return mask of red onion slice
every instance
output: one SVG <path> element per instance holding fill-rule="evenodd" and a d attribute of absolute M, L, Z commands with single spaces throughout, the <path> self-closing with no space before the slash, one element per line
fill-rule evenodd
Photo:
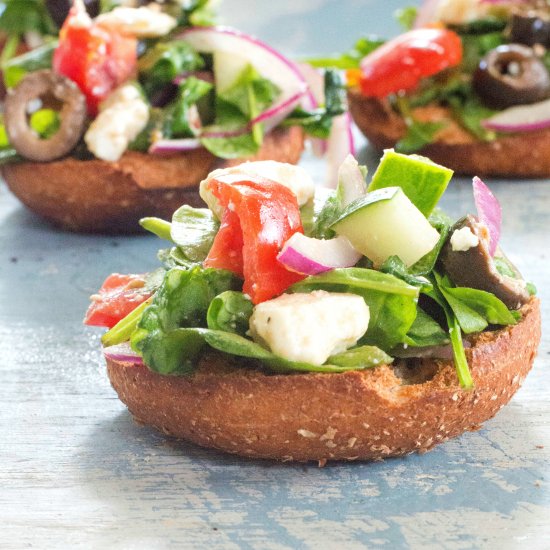
<path fill-rule="evenodd" d="M 502 213 L 500 203 L 483 181 L 477 177 L 473 177 L 473 187 L 474 199 L 480 221 L 486 225 L 489 231 L 490 238 L 489 251 L 492 257 L 494 255 L 500 239 Z"/>
<path fill-rule="evenodd" d="M 186 41 L 197 51 L 201 53 L 213 53 L 217 51 L 227 52 L 246 59 L 263 77 L 268 79 L 282 91 L 279 100 L 283 102 L 307 86 L 303 76 L 296 64 L 271 47 L 254 37 L 245 34 L 229 27 L 219 26 L 212 27 L 194 27 L 188 28 L 181 32 L 178 37 Z"/>
<path fill-rule="evenodd" d="M 107 358 L 115 361 L 132 363 L 138 365 L 143 365 L 143 361 L 142 357 L 132 350 L 128 342 L 107 347 L 103 349 L 104 356 Z"/>
<path fill-rule="evenodd" d="M 185 138 L 181 139 L 160 139 L 153 142 L 147 152 L 154 154 L 171 154 L 175 153 L 195 150 L 203 147 L 200 140 L 192 138 Z"/>
<path fill-rule="evenodd" d="M 324 80 L 323 73 L 308 63 L 298 63 L 297 66 L 308 86 L 308 91 L 304 99 L 304 108 L 309 109 L 314 109 L 325 103 L 324 84 Z"/>
<path fill-rule="evenodd" d="M 528 132 L 550 128 L 550 100 L 545 100 L 534 104 L 511 107 L 499 113 L 488 119 L 482 120 L 482 125 L 487 129 L 503 133 Z"/>
<path fill-rule="evenodd" d="M 300 233 L 294 233 L 287 241 L 277 257 L 278 261 L 291 271 L 307 275 L 313 275 L 325 272 L 335 268 L 352 267 L 358 262 L 362 255 L 353 248 L 347 238 L 341 236 L 328 240 L 310 238 Z"/>
<path fill-rule="evenodd" d="M 365 179 L 357 161 L 353 155 L 349 154 L 339 168 L 338 173 L 338 185 L 340 190 L 342 206 L 346 206 L 360 197 L 366 194 L 367 189 Z"/>
<path fill-rule="evenodd" d="M 327 176 L 326 187 L 336 188 L 338 182 L 338 171 L 348 155 L 356 156 L 355 145 L 352 128 L 351 116 L 347 112 L 334 118 L 333 119 L 331 132 L 327 144 L 327 149 L 326 153 L 327 159 Z"/>

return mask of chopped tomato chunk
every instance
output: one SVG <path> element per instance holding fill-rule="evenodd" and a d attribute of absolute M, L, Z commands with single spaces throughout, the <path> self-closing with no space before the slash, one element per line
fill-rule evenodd
<path fill-rule="evenodd" d="M 84 320 L 85 325 L 111 328 L 152 295 L 151 291 L 146 286 L 145 276 L 132 274 L 128 275 L 124 275 L 115 273 L 109 276 L 104 282 L 98 293 L 91 297 L 92 302 L 89 307 Z"/>
<path fill-rule="evenodd" d="M 389 41 L 375 50 L 361 61 L 361 74 L 359 84 L 361 91 L 365 96 L 383 98 L 393 93 L 412 90 L 417 87 L 421 79 L 431 76 L 461 63 L 463 50 L 461 40 L 458 34 L 450 30 L 442 28 L 420 28 L 405 33 Z"/>
<path fill-rule="evenodd" d="M 99 103 L 105 99 L 111 91 L 131 77 L 135 71 L 137 63 L 137 41 L 135 37 L 124 35 L 112 30 L 100 26 L 93 22 L 80 3 L 75 3 L 61 29 L 59 36 L 59 44 L 54 53 L 53 62 L 53 67 L 56 72 L 66 76 L 75 82 L 87 98 L 89 113 L 94 116 L 97 112 Z"/>
<path fill-rule="evenodd" d="M 203 266 L 229 270 L 244 277 L 243 291 L 251 297 L 252 302 L 256 304 L 270 299 L 282 293 L 291 285 L 305 277 L 288 270 L 277 260 L 277 256 L 287 239 L 296 232 L 303 232 L 297 200 L 294 194 L 284 185 L 260 177 L 238 174 L 225 174 L 209 180 L 208 187 L 225 210 L 220 230 L 215 239 L 211 250 Z"/>

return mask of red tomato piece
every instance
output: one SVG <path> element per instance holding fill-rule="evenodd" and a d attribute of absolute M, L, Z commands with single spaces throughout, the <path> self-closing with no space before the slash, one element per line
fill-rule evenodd
<path fill-rule="evenodd" d="M 109 276 L 104 282 L 98 293 L 91 297 L 92 302 L 89 307 L 84 320 L 85 325 L 111 328 L 138 306 L 150 297 L 152 293 L 145 286 L 146 281 L 144 275 L 137 275 L 133 274 L 125 275 L 115 273 Z"/>
<path fill-rule="evenodd" d="M 249 295 L 254 304 L 268 300 L 284 292 L 288 287 L 304 278 L 304 276 L 287 270 L 276 258 L 287 239 L 296 232 L 303 232 L 297 200 L 294 194 L 284 185 L 263 178 L 238 174 L 226 174 L 211 179 L 207 186 L 225 210 L 220 230 L 215 239 L 211 250 L 203 266 L 230 270 L 239 275 L 244 275 L 243 292 Z"/>
<path fill-rule="evenodd" d="M 366 96 L 384 98 L 390 94 L 402 91 L 409 91 L 417 87 L 421 79 L 437 74 L 443 70 L 460 64 L 463 52 L 461 39 L 458 34 L 450 30 L 442 28 L 420 28 L 405 33 L 379 47 L 361 61 L 361 75 L 359 85 L 362 93 Z"/>
<path fill-rule="evenodd" d="M 107 97 L 112 90 L 130 78 L 135 71 L 137 63 L 137 41 L 135 37 L 127 36 L 104 28 L 94 23 L 88 15 L 79 8 L 79 4 L 75 3 L 61 29 L 59 37 L 59 44 L 54 53 L 53 62 L 53 67 L 56 72 L 66 76 L 75 82 L 87 98 L 88 108 L 91 115 L 95 115 L 98 109 L 98 105 Z"/>

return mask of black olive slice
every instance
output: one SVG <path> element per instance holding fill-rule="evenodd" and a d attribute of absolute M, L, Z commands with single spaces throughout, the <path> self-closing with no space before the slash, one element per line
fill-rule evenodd
<path fill-rule="evenodd" d="M 491 51 L 481 60 L 473 78 L 473 85 L 476 91 L 485 103 L 492 108 L 503 109 L 515 105 L 520 105 L 534 103 L 550 97 L 550 74 L 544 64 L 535 54 L 532 48 L 519 44 L 506 44 L 498 47 Z"/>
<path fill-rule="evenodd" d="M 550 47 L 550 13 L 542 10 L 529 10 L 524 12 L 518 11 L 512 14 L 509 26 L 509 33 L 510 41 L 516 43 L 525 44 L 529 46 L 540 44 L 545 47 Z"/>
<path fill-rule="evenodd" d="M 69 79 L 50 70 L 43 70 L 30 73 L 23 78 L 16 87 L 8 91 L 5 102 L 4 118 L 6 129 L 10 143 L 21 156 L 34 161 L 50 161 L 64 156 L 74 148 L 80 139 L 84 131 L 87 114 L 86 99 L 75 83 Z M 44 140 L 30 127 L 28 119 L 30 105 L 38 99 L 43 105 L 60 104 L 60 127 L 54 135 Z"/>
<path fill-rule="evenodd" d="M 500 256 L 505 263 L 508 269 L 515 276 L 504 275 L 498 271 L 494 261 L 489 252 L 489 235 L 486 226 L 477 221 L 474 216 L 469 215 L 457 222 L 453 227 L 450 233 L 451 237 L 455 230 L 468 227 L 474 235 L 478 237 L 479 243 L 465 251 L 458 251 L 453 249 L 449 238 L 443 248 L 440 256 L 439 261 L 445 272 L 457 286 L 479 289 L 492 293 L 505 303 L 508 308 L 517 309 L 530 298 L 526 285 L 519 272 L 503 254 L 498 248 L 495 257 Z"/>

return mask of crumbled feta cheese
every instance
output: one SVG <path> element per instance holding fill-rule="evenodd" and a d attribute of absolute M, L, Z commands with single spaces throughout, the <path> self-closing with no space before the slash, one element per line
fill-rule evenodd
<path fill-rule="evenodd" d="M 100 106 L 100 112 L 91 124 L 84 138 L 89 150 L 98 158 L 108 161 L 117 161 L 126 150 L 128 146 L 147 125 L 149 118 L 149 109 L 136 87 L 130 84 L 126 84 L 114 91 Z"/>
<path fill-rule="evenodd" d="M 317 291 L 307 294 L 284 294 L 272 300 L 258 304 L 255 308 L 250 320 L 250 332 L 254 340 L 267 345 L 273 353 L 285 359 L 319 365 L 325 363 L 330 356 L 344 351 L 355 344 L 368 328 L 369 318 L 369 309 L 364 300 L 358 295 Z"/>
<path fill-rule="evenodd" d="M 434 19 L 449 24 L 464 24 L 486 17 L 490 12 L 493 7 L 490 2 L 482 3 L 477 0 L 440 0 L 437 6 Z"/>
<path fill-rule="evenodd" d="M 453 251 L 458 252 L 463 252 L 468 250 L 479 245 L 479 238 L 473 233 L 469 227 L 463 227 L 463 228 L 455 230 L 452 235 L 450 240 L 451 246 Z"/>
<path fill-rule="evenodd" d="M 132 7 L 120 6 L 109 12 L 100 15 L 96 18 L 96 22 L 102 26 L 116 29 L 121 32 L 132 35 L 139 38 L 156 37 L 165 36 L 177 26 L 177 20 L 173 17 L 161 11 L 156 3 L 148 6 Z"/>

